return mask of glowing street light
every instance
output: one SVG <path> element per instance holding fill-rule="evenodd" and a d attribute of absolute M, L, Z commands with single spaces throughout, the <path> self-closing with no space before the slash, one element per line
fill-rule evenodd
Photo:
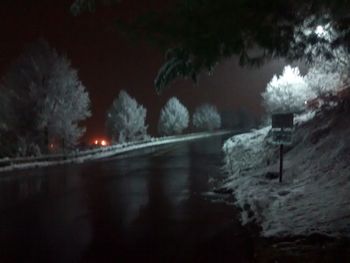
<path fill-rule="evenodd" d="M 326 35 L 326 32 L 323 26 L 322 25 L 318 25 L 316 28 L 315 32 L 318 37 L 322 37 Z"/>
<path fill-rule="evenodd" d="M 334 36 L 334 31 L 331 24 L 329 23 L 328 23 L 324 25 L 318 25 L 315 29 L 314 31 L 318 38 L 322 38 L 328 41 L 332 41 Z"/>

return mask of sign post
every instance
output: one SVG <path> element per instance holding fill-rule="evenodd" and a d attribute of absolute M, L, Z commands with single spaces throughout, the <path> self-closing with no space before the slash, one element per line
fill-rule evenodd
<path fill-rule="evenodd" d="M 279 180 L 280 184 L 282 182 L 283 168 L 283 144 L 280 144 L 280 158 L 279 173 Z"/>
<path fill-rule="evenodd" d="M 279 172 L 279 182 L 282 182 L 283 170 L 283 151 L 284 145 L 290 145 L 292 142 L 292 134 L 294 123 L 294 114 L 292 113 L 284 113 L 282 114 L 273 114 L 272 117 L 272 129 L 273 143 L 279 145 L 280 151 L 279 150 L 280 155 Z"/>

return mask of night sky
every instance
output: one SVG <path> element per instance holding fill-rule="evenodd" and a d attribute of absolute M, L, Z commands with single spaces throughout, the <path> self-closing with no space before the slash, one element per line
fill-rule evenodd
<path fill-rule="evenodd" d="M 241 69 L 234 58 L 222 62 L 216 69 L 213 75 L 209 77 L 204 74 L 196 87 L 191 81 L 178 80 L 174 82 L 171 87 L 160 95 L 156 94 L 153 84 L 154 78 L 163 61 L 161 52 L 145 42 L 134 43 L 127 39 L 116 30 L 113 25 L 114 19 L 118 17 L 129 19 L 151 8 L 162 8 L 166 1 L 152 0 L 128 0 L 114 8 L 100 8 L 94 14 L 86 13 L 75 18 L 69 12 L 69 6 L 73 0 L 25 0 L 1 0 L 0 15 L 1 19 L 0 28 L 1 35 L 0 48 L 0 72 L 1 76 L 5 73 L 11 62 L 24 50 L 25 46 L 39 38 L 47 39 L 49 44 L 60 52 L 66 53 L 71 60 L 74 68 L 78 69 L 80 78 L 89 91 L 92 104 L 92 117 L 86 121 L 87 131 L 85 140 L 105 135 L 105 115 L 113 100 L 118 94 L 120 89 L 124 89 L 148 110 L 147 118 L 150 133 L 155 133 L 160 110 L 169 97 L 176 96 L 193 112 L 195 107 L 206 102 L 214 104 L 221 110 L 235 110 L 242 106 L 258 115 L 262 113 L 260 94 L 274 74 L 281 73 L 284 63 L 276 61 L 270 63 L 259 69 Z"/>

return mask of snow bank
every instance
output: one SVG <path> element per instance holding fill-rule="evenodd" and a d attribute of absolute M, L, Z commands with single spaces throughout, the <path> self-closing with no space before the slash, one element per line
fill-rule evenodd
<path fill-rule="evenodd" d="M 236 199 L 236 204 L 242 209 L 241 218 L 243 223 L 256 222 L 262 226 L 262 236 L 279 236 L 306 235 L 317 233 L 332 236 L 350 236 L 350 119 L 347 113 L 332 113 L 316 116 L 313 120 L 311 115 L 298 116 L 293 145 L 287 148 L 285 155 L 283 182 L 279 183 L 276 177 L 278 171 L 279 155 L 279 147 L 271 144 L 270 127 L 257 130 L 230 138 L 224 145 L 226 169 L 230 175 L 223 187 L 233 191 Z"/>
<path fill-rule="evenodd" d="M 91 160 L 95 160 L 109 157 L 127 152 L 144 148 L 173 143 L 175 143 L 204 138 L 223 135 L 232 132 L 226 131 L 219 131 L 217 132 L 205 132 L 182 135 L 159 137 L 161 138 L 152 138 L 145 140 L 125 143 L 83 151 L 70 153 L 66 155 L 62 154 L 48 155 L 38 157 L 10 158 L 6 158 L 0 159 L 0 172 L 21 169 L 33 168 L 70 163 L 80 163 Z"/>

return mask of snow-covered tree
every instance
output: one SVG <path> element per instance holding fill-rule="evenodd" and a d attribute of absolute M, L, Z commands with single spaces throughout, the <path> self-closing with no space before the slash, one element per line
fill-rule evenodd
<path fill-rule="evenodd" d="M 349 52 L 341 48 L 337 48 L 332 50 L 332 54 L 335 59 L 333 60 L 328 60 L 322 56 L 318 58 L 314 61 L 305 77 L 305 80 L 311 89 L 317 96 L 321 96 L 329 94 L 334 94 L 338 91 L 344 88 L 349 86 L 350 82 L 350 56 Z"/>
<path fill-rule="evenodd" d="M 305 75 L 305 80 L 308 85 L 312 91 L 314 91 L 317 96 L 321 96 L 327 94 L 334 93 L 341 85 L 342 80 L 341 75 L 339 72 L 333 72 L 325 70 L 324 66 L 318 65 L 309 69 L 309 70 L 306 76 Z"/>
<path fill-rule="evenodd" d="M 301 75 L 298 68 L 293 68 L 289 65 L 285 67 L 281 76 L 273 76 L 272 80 L 268 83 L 265 92 L 261 93 L 264 100 L 263 103 L 268 113 L 275 113 L 292 112 L 296 113 L 302 111 L 305 107 L 305 101 L 306 101 L 314 96 L 313 93 Z"/>
<path fill-rule="evenodd" d="M 62 57 L 53 65 L 52 76 L 49 82 L 49 95 L 44 94 L 42 111 L 40 112 L 39 127 L 43 128 L 47 127 L 50 135 L 56 137 L 60 137 L 65 145 L 70 145 L 75 144 L 85 131 L 85 129 L 78 126 L 79 121 L 83 120 L 90 116 L 89 105 L 90 102 L 88 94 L 85 88 L 79 80 L 76 70 L 71 69 L 69 59 Z"/>
<path fill-rule="evenodd" d="M 160 134 L 164 135 L 168 135 L 181 134 L 183 130 L 187 128 L 189 124 L 189 114 L 187 108 L 175 97 L 171 97 L 161 111 L 158 126 L 158 130 Z"/>
<path fill-rule="evenodd" d="M 221 127 L 221 119 L 220 115 L 217 110 L 216 107 L 208 104 L 204 104 L 196 109 L 193 115 L 192 121 L 195 128 L 199 129 L 200 130 L 207 130 L 212 131 Z"/>
<path fill-rule="evenodd" d="M 35 145 L 42 151 L 47 151 L 48 144 L 51 140 L 56 142 L 55 147 L 71 147 L 75 145 L 86 129 L 79 127 L 79 122 L 84 120 L 90 116 L 89 106 L 90 102 L 88 93 L 78 77 L 77 71 L 71 67 L 71 64 L 67 57 L 59 54 L 56 50 L 50 47 L 46 41 L 41 40 L 32 44 L 15 62 L 4 77 L 1 84 L 1 104 L 6 104 L 6 113 L 2 115 L 2 132 L 7 131 L 15 135 L 17 145 Z"/>
<path fill-rule="evenodd" d="M 294 28 L 294 38 L 291 42 L 291 50 L 289 51 L 291 56 L 292 57 L 296 55 L 302 56 L 307 62 L 312 62 L 320 56 L 324 56 L 328 58 L 333 58 L 334 41 L 339 37 L 339 32 L 336 31 L 332 25 L 330 16 L 325 14 L 321 19 L 318 17 L 313 15 L 304 19 L 302 23 Z"/>
<path fill-rule="evenodd" d="M 135 99 L 130 97 L 126 91 L 122 90 L 117 98 L 113 102 L 111 107 L 107 113 L 107 118 L 106 125 L 109 133 L 113 140 L 117 139 L 121 142 L 131 141 L 144 139 L 148 137 L 147 132 L 148 127 L 145 123 L 147 110 L 141 105 L 139 105 Z"/>

